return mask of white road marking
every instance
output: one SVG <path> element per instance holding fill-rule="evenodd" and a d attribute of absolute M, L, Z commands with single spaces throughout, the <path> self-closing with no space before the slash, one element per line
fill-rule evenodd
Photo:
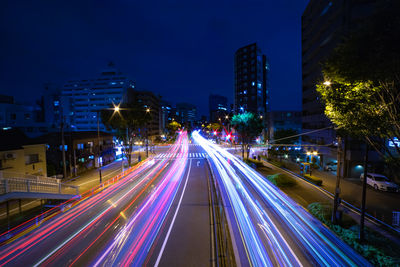
<path fill-rule="evenodd" d="M 159 264 L 163 253 L 167 242 L 173 226 L 181 204 L 185 191 L 187 185 L 188 179 L 190 173 L 192 160 L 190 160 L 189 166 L 189 170 L 187 175 L 186 178 L 185 184 L 183 188 L 181 196 L 178 203 L 177 208 L 175 212 L 174 216 L 169 227 L 167 234 L 165 238 L 156 262 L 154 266 L 157 267 Z"/>

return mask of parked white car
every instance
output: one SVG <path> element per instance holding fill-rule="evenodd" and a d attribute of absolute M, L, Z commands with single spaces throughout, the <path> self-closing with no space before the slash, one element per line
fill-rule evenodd
<path fill-rule="evenodd" d="M 371 173 L 367 173 L 367 184 L 371 186 L 376 190 L 379 190 L 393 192 L 399 192 L 400 188 L 398 185 L 390 181 L 386 176 L 379 174 Z M 363 172 L 360 176 L 361 181 L 363 181 L 364 177 L 364 173 Z"/>
<path fill-rule="evenodd" d="M 337 162 L 330 162 L 326 164 L 324 168 L 325 171 L 337 171 Z"/>

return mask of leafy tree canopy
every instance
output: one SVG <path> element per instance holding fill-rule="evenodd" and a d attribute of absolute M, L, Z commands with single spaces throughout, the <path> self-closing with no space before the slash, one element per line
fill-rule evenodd
<path fill-rule="evenodd" d="M 392 0 L 380 2 L 376 13 L 358 26 L 355 31 L 338 46 L 323 64 L 323 70 L 324 80 L 330 83 L 322 82 L 317 85 L 317 91 L 322 95 L 322 100 L 325 104 L 325 113 L 332 122 L 349 134 L 365 138 L 378 152 L 385 151 L 392 160 L 399 161 L 383 143 L 373 141 L 373 136 L 391 140 L 395 137 L 400 137 L 400 34 L 400 17 L 397 13 L 400 9 L 400 1 Z M 400 148 L 396 147 L 398 156 L 400 154 Z"/>
<path fill-rule="evenodd" d="M 249 112 L 245 112 L 245 113 L 235 115 L 232 117 L 231 124 L 239 134 L 240 135 L 245 139 L 245 142 L 251 142 L 253 138 L 254 138 L 259 135 L 260 135 L 263 129 L 263 125 L 262 121 L 259 117 L 254 114 Z"/>
<path fill-rule="evenodd" d="M 169 123 L 166 127 L 168 130 L 170 134 L 172 134 L 176 133 L 176 131 L 182 127 L 181 124 L 175 121 L 173 121 Z"/>

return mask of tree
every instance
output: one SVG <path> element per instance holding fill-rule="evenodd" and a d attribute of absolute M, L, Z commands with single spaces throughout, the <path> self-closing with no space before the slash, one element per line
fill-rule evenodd
<path fill-rule="evenodd" d="M 116 138 L 124 143 L 125 148 L 124 150 L 124 154 L 128 160 L 129 167 L 131 164 L 131 160 L 133 148 L 134 140 L 134 136 L 140 133 L 140 128 L 147 124 L 148 116 L 146 116 L 145 108 L 142 103 L 138 101 L 137 97 L 133 97 L 129 103 L 124 103 L 119 106 L 119 111 L 117 111 L 113 108 L 101 110 L 101 118 L 102 122 L 108 130 L 114 130 Z"/>
<path fill-rule="evenodd" d="M 394 137 L 400 137 L 400 35 L 396 33 L 400 32 L 400 18 L 398 14 L 400 1 L 383 1 L 375 14 L 346 38 L 342 44 L 338 46 L 323 65 L 324 81 L 317 85 L 317 91 L 321 94 L 325 107 L 325 113 L 332 122 L 344 130 L 347 134 L 365 139 L 378 153 L 390 163 L 389 167 L 400 169 L 400 147 L 394 142 Z M 393 150 L 388 148 L 382 139 L 391 141 L 395 144 Z"/>
<path fill-rule="evenodd" d="M 248 151 L 247 152 L 247 160 L 249 156 L 249 145 L 253 140 L 256 136 L 260 135 L 263 129 L 263 125 L 262 121 L 259 117 L 254 114 L 249 112 L 244 113 L 235 115 L 232 117 L 231 124 L 238 133 L 241 138 L 242 144 L 242 156 L 244 159 L 244 150 Z"/>
<path fill-rule="evenodd" d="M 181 124 L 175 121 L 173 121 L 169 123 L 166 127 L 170 136 L 176 135 L 174 134 L 182 127 Z"/>
<path fill-rule="evenodd" d="M 365 168 L 364 172 L 366 175 L 368 163 L 368 144 L 372 146 L 378 153 L 390 163 L 389 168 L 400 169 L 400 147 L 394 142 L 396 153 L 392 153 L 384 141 L 388 139 L 393 141 L 394 137 L 400 137 L 400 48 L 400 37 L 397 33 L 400 29 L 400 20 L 398 13 L 400 2 L 396 0 L 378 2 L 381 4 L 376 13 L 364 24 L 360 23 L 354 32 L 340 45 L 334 51 L 323 65 L 323 71 L 324 81 L 317 85 L 317 91 L 321 94 L 325 107 L 325 113 L 336 125 L 349 134 L 366 140 Z M 360 230 L 360 241 L 364 239 L 364 226 L 366 190 L 366 177 L 363 184 Z"/>

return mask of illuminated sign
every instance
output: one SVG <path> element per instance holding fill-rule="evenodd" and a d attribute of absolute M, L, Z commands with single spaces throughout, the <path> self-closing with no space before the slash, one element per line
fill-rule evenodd
<path fill-rule="evenodd" d="M 392 140 L 389 140 L 388 145 L 390 147 L 400 147 L 400 142 L 397 137 L 394 137 L 392 142 Z"/>

